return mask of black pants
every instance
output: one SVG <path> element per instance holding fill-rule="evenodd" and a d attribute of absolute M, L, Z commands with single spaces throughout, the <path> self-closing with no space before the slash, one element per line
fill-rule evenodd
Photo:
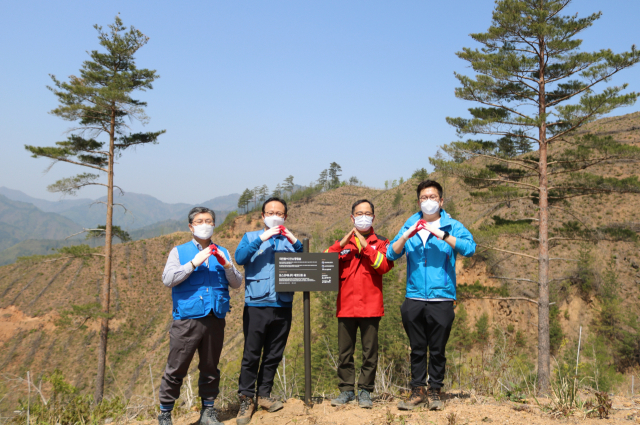
<path fill-rule="evenodd" d="M 357 330 L 360 327 L 362 350 L 362 364 L 358 381 L 358 389 L 364 389 L 371 393 L 374 389 L 378 357 L 378 330 L 381 317 L 371 317 L 369 318 L 338 318 L 338 340 L 339 350 L 338 369 L 339 387 L 340 391 L 353 391 L 355 382 L 354 351 L 356 342 Z"/>
<path fill-rule="evenodd" d="M 257 392 L 259 397 L 270 397 L 275 375 L 283 354 L 291 327 L 292 315 L 292 309 L 284 307 L 262 307 L 244 306 L 243 318 L 244 349 L 239 380 L 239 389 L 237 393 L 254 398 L 257 383 Z M 262 355 L 262 364 L 259 363 Z"/>
<path fill-rule="evenodd" d="M 429 362 L 428 367 L 429 385 L 434 388 L 442 388 L 444 379 L 446 362 L 445 349 L 450 333 L 455 315 L 452 301 L 432 302 L 405 299 L 401 307 L 402 322 L 409 339 L 411 348 L 411 371 L 412 379 L 410 383 L 410 387 L 426 386 L 427 370 L 426 358 L 427 348 L 429 351 Z"/>
<path fill-rule="evenodd" d="M 202 400 L 213 401 L 219 393 L 220 372 L 218 366 L 224 338 L 225 319 L 220 319 L 211 314 L 203 318 L 197 319 L 174 320 L 170 330 L 170 350 L 164 374 L 161 383 L 159 393 L 159 399 L 162 406 L 172 407 L 175 401 L 179 396 L 182 383 L 188 372 L 189 366 L 197 350 L 199 355 L 199 394 Z"/>

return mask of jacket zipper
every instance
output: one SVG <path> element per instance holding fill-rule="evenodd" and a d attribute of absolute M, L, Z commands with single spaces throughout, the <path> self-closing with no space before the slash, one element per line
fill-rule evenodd
<path fill-rule="evenodd" d="M 424 261 L 425 271 L 424 269 L 425 282 L 424 289 L 425 299 L 428 299 L 427 294 L 427 256 L 428 258 L 427 250 L 428 250 L 427 246 L 429 242 L 429 235 L 427 235 L 427 237 L 426 241 L 424 245 L 424 255 L 425 259 Z"/>

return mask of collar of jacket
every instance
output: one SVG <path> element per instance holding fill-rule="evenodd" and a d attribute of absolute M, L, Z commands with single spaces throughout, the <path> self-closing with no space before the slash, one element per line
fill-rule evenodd
<path fill-rule="evenodd" d="M 364 235 L 368 245 L 370 245 L 372 241 L 373 242 L 378 240 L 377 235 L 376 235 L 373 227 L 371 227 L 369 232 L 366 236 Z M 362 253 L 362 247 L 359 240 L 355 234 L 354 234 L 349 242 L 357 247 L 358 251 Z"/>
<path fill-rule="evenodd" d="M 446 227 L 451 227 L 453 223 L 451 217 L 445 210 L 441 208 L 440 211 L 440 222 L 439 229 L 443 229 Z M 407 228 L 411 226 L 419 220 L 422 219 L 422 210 L 413 215 L 406 221 L 405 226 Z"/>

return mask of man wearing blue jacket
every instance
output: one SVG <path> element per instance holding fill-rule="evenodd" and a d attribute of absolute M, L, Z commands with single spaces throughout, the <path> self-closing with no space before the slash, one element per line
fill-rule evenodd
<path fill-rule="evenodd" d="M 277 411 L 283 407 L 281 402 L 270 397 L 275 375 L 285 348 L 291 326 L 293 292 L 275 293 L 275 252 L 302 252 L 303 248 L 301 243 L 284 225 L 287 215 L 287 203 L 282 199 L 273 197 L 266 200 L 262 207 L 262 215 L 265 225 L 265 229 L 245 233 L 235 252 L 236 262 L 245 267 L 245 305 L 243 315 L 244 350 L 239 379 L 239 389 L 240 407 L 236 421 L 238 425 L 248 424 L 255 409 L 254 399 L 257 385 L 257 404 L 270 412 Z"/>
<path fill-rule="evenodd" d="M 180 394 L 181 385 L 196 351 L 199 353 L 199 395 L 202 401 L 200 425 L 221 425 L 214 407 L 214 402 L 219 392 L 220 373 L 218 369 L 218 365 L 224 339 L 225 317 L 229 309 L 229 292 L 228 287 L 239 288 L 242 282 L 242 277 L 233 264 L 227 250 L 211 241 L 215 224 L 215 212 L 205 207 L 195 207 L 188 214 L 189 228 L 193 235 L 193 240 L 173 248 L 169 254 L 162 278 L 164 285 L 172 289 L 173 313 L 173 321 L 170 331 L 170 349 L 168 359 L 159 390 L 159 397 L 161 413 L 158 418 L 159 425 L 172 425 L 171 413 Z"/>
<path fill-rule="evenodd" d="M 387 258 L 393 262 L 406 253 L 407 259 L 407 275 L 406 298 L 401 307 L 403 325 L 410 341 L 411 351 L 411 394 L 408 400 L 399 402 L 398 408 L 402 410 L 411 410 L 428 404 L 430 410 L 441 410 L 445 407 L 440 396 L 440 391 L 443 384 L 446 363 L 445 350 L 455 315 L 456 285 L 455 261 L 458 254 L 469 258 L 475 253 L 476 245 L 470 232 L 459 222 L 453 219 L 442 209 L 443 201 L 443 190 L 441 185 L 435 181 L 427 180 L 420 183 L 417 188 L 418 201 L 421 211 L 410 217 L 388 247 Z M 426 357 L 429 350 L 428 374 L 429 378 L 429 387 L 426 392 L 427 368 Z"/>

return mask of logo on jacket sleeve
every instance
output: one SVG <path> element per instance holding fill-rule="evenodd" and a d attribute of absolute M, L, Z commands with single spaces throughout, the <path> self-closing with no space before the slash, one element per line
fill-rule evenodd
<path fill-rule="evenodd" d="M 344 249 L 346 250 L 342 250 L 339 254 L 339 255 L 344 256 L 350 253 L 351 251 L 351 249 Z"/>

